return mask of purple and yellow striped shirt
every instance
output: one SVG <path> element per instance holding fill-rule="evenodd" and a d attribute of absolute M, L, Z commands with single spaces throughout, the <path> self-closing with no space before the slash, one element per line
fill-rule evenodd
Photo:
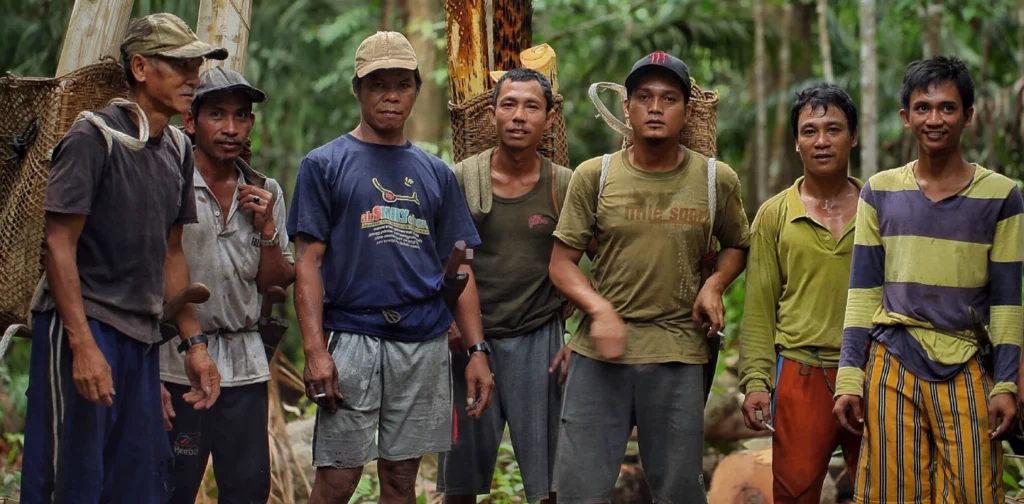
<path fill-rule="evenodd" d="M 862 189 L 859 203 L 836 395 L 850 394 L 863 395 L 864 370 L 872 338 L 879 341 L 914 375 L 928 381 L 947 381 L 977 352 L 967 308 L 972 305 L 988 325 L 994 347 L 995 383 L 992 394 L 1015 392 L 1024 323 L 1024 311 L 1021 304 L 1024 202 L 1015 181 L 977 165 L 971 183 L 957 194 L 937 202 L 930 201 L 918 187 L 910 164 L 872 176 Z"/>

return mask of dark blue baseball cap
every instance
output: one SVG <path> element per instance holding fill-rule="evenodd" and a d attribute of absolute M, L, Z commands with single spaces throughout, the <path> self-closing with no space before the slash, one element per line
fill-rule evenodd
<path fill-rule="evenodd" d="M 658 68 L 667 70 L 679 79 L 682 89 L 685 102 L 689 102 L 691 84 L 687 65 L 681 60 L 663 51 L 655 51 L 635 62 L 630 72 L 625 81 L 625 86 L 627 90 L 627 95 L 630 95 L 637 84 L 641 76 L 647 71 Z"/>

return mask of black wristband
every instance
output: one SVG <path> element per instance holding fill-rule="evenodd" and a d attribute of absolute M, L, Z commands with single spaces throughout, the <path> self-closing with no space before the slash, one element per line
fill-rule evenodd
<path fill-rule="evenodd" d="M 183 341 L 178 345 L 177 349 L 179 353 L 183 353 L 193 346 L 200 344 L 208 344 L 208 339 L 205 334 L 201 333 L 191 337 Z"/>

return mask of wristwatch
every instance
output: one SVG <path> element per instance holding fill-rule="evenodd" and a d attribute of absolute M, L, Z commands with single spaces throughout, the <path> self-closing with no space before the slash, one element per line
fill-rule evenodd
<path fill-rule="evenodd" d="M 183 353 L 193 346 L 200 344 L 208 344 L 208 339 L 205 334 L 201 333 L 182 341 L 178 346 L 177 349 L 179 353 Z"/>
<path fill-rule="evenodd" d="M 488 355 L 492 352 L 489 347 L 485 341 L 481 341 L 481 342 L 469 347 L 467 350 L 467 354 L 471 357 L 473 353 L 480 351 L 485 353 L 484 354 Z"/>
<path fill-rule="evenodd" d="M 262 239 L 261 234 L 259 233 L 252 237 L 251 244 L 255 247 L 268 247 L 277 246 L 279 243 L 279 230 L 275 227 L 274 233 L 270 239 Z"/>

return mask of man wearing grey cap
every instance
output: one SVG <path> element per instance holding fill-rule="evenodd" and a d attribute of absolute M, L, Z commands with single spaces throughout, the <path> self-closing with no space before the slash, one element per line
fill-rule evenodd
<path fill-rule="evenodd" d="M 273 287 L 286 288 L 295 278 L 285 230 L 285 204 L 279 183 L 253 170 L 240 156 L 255 120 L 252 105 L 266 101 L 265 93 L 249 84 L 239 72 L 217 65 L 202 74 L 190 110 L 183 115 L 184 128 L 194 138 L 195 172 L 193 176 L 198 223 L 185 228 L 182 241 L 192 279 L 206 285 L 215 295 L 195 309 L 202 332 L 207 336 L 209 353 L 221 372 L 221 396 L 210 410 L 199 411 L 188 408 L 182 395 L 188 391 L 189 382 L 181 355 L 166 345 L 161 351 L 161 377 L 169 394 L 170 438 L 174 455 L 175 488 L 170 504 L 193 504 L 211 454 L 221 503 L 266 503 L 270 489 L 270 467 L 267 431 L 267 381 L 271 378 L 268 360 L 257 326 L 260 314 L 260 296 Z"/>
<path fill-rule="evenodd" d="M 376 458 L 383 502 L 414 502 L 415 482 L 421 456 L 451 449 L 453 408 L 447 330 L 454 319 L 440 291 L 446 259 L 458 240 L 473 248 L 481 243 L 452 170 L 441 160 L 414 146 L 403 133 L 421 82 L 416 56 L 409 41 L 398 32 L 379 32 L 365 39 L 356 50 L 353 89 L 360 103 L 360 122 L 352 131 L 310 152 L 300 163 L 288 218 L 288 234 L 296 239 L 295 305 L 304 345 L 306 394 L 319 405 L 311 455 L 317 473 L 309 504 L 347 503 L 358 484 L 363 466 Z M 468 416 L 477 417 L 488 405 L 493 384 L 487 361 L 475 284 L 468 266 L 462 265 L 469 281 L 454 307 L 454 317 L 469 350 L 465 374 Z"/>
<path fill-rule="evenodd" d="M 131 21 L 121 49 L 129 87 L 128 100 L 115 100 L 104 109 L 83 113 L 54 149 L 45 198 L 45 276 L 32 306 L 33 334 L 22 478 L 22 504 L 61 502 L 166 502 L 171 484 L 171 452 L 162 423 L 158 345 L 162 340 L 159 324 L 165 300 L 191 283 L 181 243 L 184 224 L 197 222 L 192 184 L 193 159 L 190 141 L 167 121 L 190 108 L 203 58 L 225 59 L 228 52 L 201 42 L 183 21 L 170 14 L 155 14 Z M 176 316 L 189 386 L 183 399 L 195 409 L 211 408 L 220 393 L 220 375 L 209 355 L 191 305 L 186 305 Z"/>
<path fill-rule="evenodd" d="M 549 266 L 551 280 L 586 316 L 568 344 L 571 350 L 556 456 L 554 483 L 559 503 L 609 502 L 631 432 L 636 427 L 641 462 L 656 503 L 704 503 L 703 454 L 704 364 L 708 362 L 708 339 L 723 328 L 722 292 L 743 269 L 749 240 L 747 220 L 741 204 L 737 174 L 727 165 L 684 147 L 678 140 L 690 113 L 691 84 L 686 64 L 665 52 L 655 51 L 635 63 L 625 82 L 627 94 L 622 106 L 635 140 L 629 148 L 583 162 L 572 175 L 562 213 L 554 234 L 556 240 Z M 708 278 L 702 278 L 701 263 L 714 236 L 722 246 L 716 265 Z M 593 259 L 593 284 L 576 265 L 593 238 L 598 242 Z"/>

